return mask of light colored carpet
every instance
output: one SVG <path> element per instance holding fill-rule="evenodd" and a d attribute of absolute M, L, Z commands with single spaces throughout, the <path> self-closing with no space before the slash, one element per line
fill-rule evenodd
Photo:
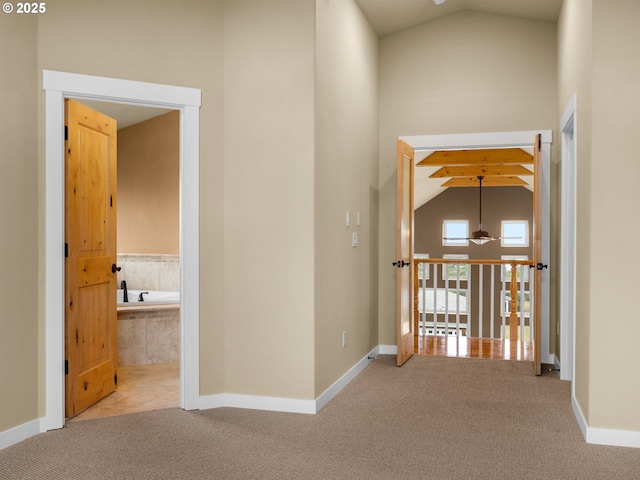
<path fill-rule="evenodd" d="M 226 408 L 195 412 L 171 409 L 69 423 L 66 428 L 34 437 L 0 452 L 0 476 L 3 480 L 26 479 L 95 479 L 476 479 L 640 479 L 640 450 L 585 444 L 570 406 L 570 384 L 557 379 L 555 374 L 532 377 L 530 363 L 414 356 L 403 368 L 396 368 L 394 356 L 380 356 L 317 415 L 288 414 Z"/>

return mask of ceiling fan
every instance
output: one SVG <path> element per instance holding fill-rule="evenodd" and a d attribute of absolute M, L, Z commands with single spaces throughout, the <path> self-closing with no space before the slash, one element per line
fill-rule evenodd
<path fill-rule="evenodd" d="M 472 242 L 478 245 L 483 245 L 488 242 L 498 240 L 502 238 L 517 239 L 521 239 L 521 237 L 493 237 L 486 231 L 482 230 L 482 182 L 485 176 L 477 176 L 479 183 L 479 230 L 472 232 L 471 237 L 455 238 L 449 238 L 445 237 L 444 240 L 458 241 L 463 240 L 467 240 Z"/>

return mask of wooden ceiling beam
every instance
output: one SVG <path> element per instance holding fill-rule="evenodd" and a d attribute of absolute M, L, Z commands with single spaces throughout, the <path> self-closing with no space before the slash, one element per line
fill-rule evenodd
<path fill-rule="evenodd" d="M 438 166 L 461 165 L 480 165 L 529 164 L 533 163 L 533 156 L 519 148 L 509 148 L 507 149 L 489 149 L 467 150 L 436 151 L 417 164 L 419 166 Z"/>
<path fill-rule="evenodd" d="M 431 175 L 430 178 L 462 177 L 479 176 L 500 176 L 504 175 L 511 176 L 530 176 L 534 173 L 521 165 L 483 165 L 481 166 L 454 166 L 442 167 Z"/>
<path fill-rule="evenodd" d="M 527 186 L 529 183 L 518 177 L 512 176 L 493 176 L 483 178 L 482 186 L 485 187 L 510 186 Z M 443 187 L 474 187 L 479 186 L 479 180 L 475 177 L 456 177 L 449 180 L 441 185 Z"/>

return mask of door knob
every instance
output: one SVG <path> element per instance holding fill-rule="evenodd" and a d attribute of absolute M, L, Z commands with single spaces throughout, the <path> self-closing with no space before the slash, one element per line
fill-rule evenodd
<path fill-rule="evenodd" d="M 112 273 L 115 273 L 121 271 L 121 267 L 119 267 L 115 264 L 112 264 L 112 269 L 111 267 Z"/>

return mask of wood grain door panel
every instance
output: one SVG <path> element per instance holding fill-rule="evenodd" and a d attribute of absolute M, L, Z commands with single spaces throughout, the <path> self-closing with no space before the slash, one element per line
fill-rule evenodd
<path fill-rule="evenodd" d="M 65 358 L 67 362 L 67 374 L 65 380 L 65 416 L 69 419 L 116 389 L 117 348 L 116 275 L 111 266 L 116 264 L 116 121 L 75 101 L 67 99 L 65 103 L 65 125 L 68 133 L 65 148 L 65 237 L 68 253 L 65 263 Z"/>

